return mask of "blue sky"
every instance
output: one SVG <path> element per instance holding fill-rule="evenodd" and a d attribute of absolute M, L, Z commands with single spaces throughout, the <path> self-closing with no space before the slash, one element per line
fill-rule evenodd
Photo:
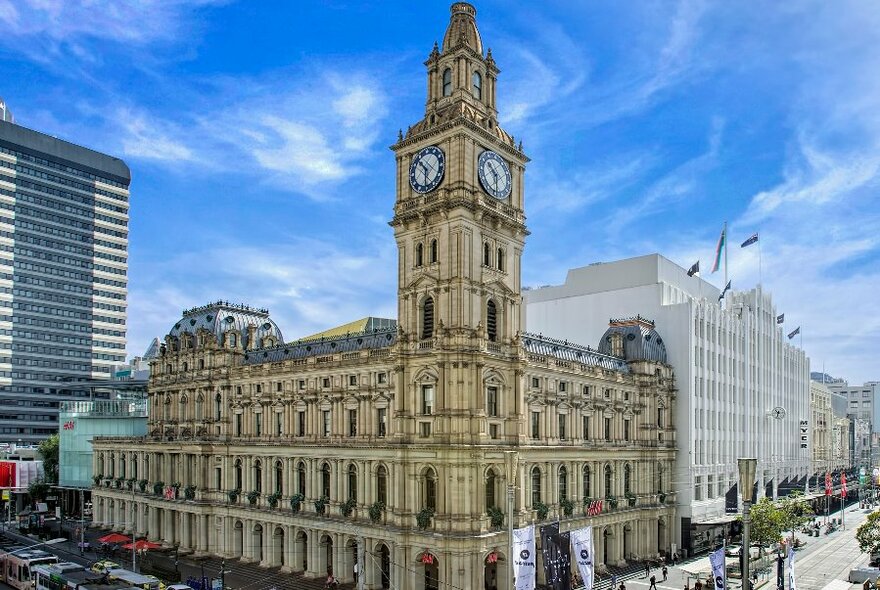
<path fill-rule="evenodd" d="M 758 282 L 758 248 L 739 250 L 739 242 L 760 231 L 763 280 L 791 329 L 800 325 L 813 368 L 857 382 L 878 378 L 880 318 L 874 303 L 880 283 L 880 50 L 880 10 L 874 2 L 517 2 L 488 0 L 476 3 L 481 34 L 501 69 L 498 91 L 500 118 L 530 156 L 526 191 L 529 237 L 523 267 L 525 285 L 560 284 L 568 268 L 658 251 L 686 268 L 698 258 L 707 271 L 723 221 L 730 226 L 730 274 L 735 289 L 751 288 Z M 268 307 L 288 340 L 366 315 L 395 317 L 395 248 L 390 227 L 394 186 L 392 145 L 399 129 L 419 121 L 425 105 L 425 58 L 448 24 L 450 2 L 249 1 L 0 0 L 0 92 L 21 124 L 124 158 L 133 170 L 130 263 L 129 354 L 141 354 L 152 337 L 164 335 L 185 308 L 222 298 Z M 721 274 L 703 276 L 721 287 Z"/>

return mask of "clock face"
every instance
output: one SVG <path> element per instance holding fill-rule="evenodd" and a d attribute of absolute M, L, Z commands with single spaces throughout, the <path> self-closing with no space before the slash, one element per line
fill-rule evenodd
<path fill-rule="evenodd" d="M 786 413 L 784 408 L 780 407 L 776 407 L 771 411 L 771 415 L 776 419 L 781 419 L 785 417 Z"/>
<path fill-rule="evenodd" d="M 435 146 L 430 146 L 422 149 L 415 155 L 410 166 L 409 177 L 412 188 L 417 192 L 423 194 L 435 190 L 443 180 L 445 169 L 445 157 L 443 151 L 439 148 Z"/>
<path fill-rule="evenodd" d="M 505 199 L 510 195 L 512 183 L 510 170 L 508 165 L 497 153 L 490 151 L 485 151 L 479 156 L 478 165 L 478 173 L 480 182 L 485 191 L 492 196 L 499 199 Z"/>

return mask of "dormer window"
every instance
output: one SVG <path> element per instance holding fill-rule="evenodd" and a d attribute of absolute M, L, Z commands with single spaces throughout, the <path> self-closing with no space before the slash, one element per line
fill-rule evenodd
<path fill-rule="evenodd" d="M 444 70 L 442 77 L 443 83 L 442 89 L 442 93 L 444 97 L 451 96 L 452 92 L 452 72 L 450 68 Z"/>
<path fill-rule="evenodd" d="M 472 76 L 472 92 L 474 97 L 478 100 L 482 100 L 482 75 L 478 72 L 474 72 Z"/>

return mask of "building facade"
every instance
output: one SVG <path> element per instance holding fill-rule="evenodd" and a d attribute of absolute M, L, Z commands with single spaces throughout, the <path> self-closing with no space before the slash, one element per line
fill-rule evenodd
<path fill-rule="evenodd" d="M 830 390 L 845 397 L 847 401 L 847 415 L 860 426 L 853 435 L 854 459 L 854 465 L 867 468 L 880 465 L 880 382 L 868 382 L 862 385 L 850 385 L 845 381 L 838 380 L 827 385 Z M 869 434 L 865 434 L 866 428 L 865 423 Z"/>
<path fill-rule="evenodd" d="M 809 362 L 803 351 L 791 345 L 776 322 L 777 313 L 770 296 L 760 287 L 745 292 L 729 291 L 722 306 L 718 289 L 658 254 L 570 269 L 564 285 L 528 290 L 525 294 L 528 330 L 588 340 L 600 337 L 608 318 L 643 314 L 656 320 L 657 330 L 663 335 L 680 390 L 675 418 L 679 448 L 675 475 L 680 520 L 675 530 L 681 547 L 692 552 L 709 549 L 722 525 L 737 511 L 737 457 L 756 456 L 759 494 L 774 497 L 795 488 L 805 489 L 811 469 L 811 448 L 801 448 L 800 428 L 810 421 Z"/>
<path fill-rule="evenodd" d="M 220 302 L 185 312 L 165 337 L 159 358 L 151 364 L 148 434 L 143 439 L 103 438 L 95 441 L 96 462 L 127 479 L 138 469 L 135 491 L 94 488 L 97 523 L 124 529 L 133 511 L 137 532 L 187 550 L 249 560 L 317 577 L 331 570 L 343 581 L 351 580 L 359 543 L 366 553 L 360 567 L 368 588 L 510 587 L 507 524 L 560 521 L 564 530 L 593 524 L 599 568 L 667 554 L 672 544 L 675 381 L 662 340 L 651 323 L 636 317 L 607 325 L 601 350 L 523 332 L 520 263 L 525 241 L 523 176 L 528 157 L 496 120 L 496 61 L 483 48 L 471 4 L 455 3 L 442 45 L 435 45 L 427 60 L 428 96 L 425 116 L 393 145 L 398 168 L 392 225 L 398 248 L 398 318 L 395 324 L 352 333 L 331 330 L 316 338 L 287 343 L 267 311 Z M 514 484 L 511 513 L 505 488 Z"/>
<path fill-rule="evenodd" d="M 125 359 L 126 330 L 129 170 L 122 161 L 0 119 L 0 281 L 0 441 L 39 441 L 58 431 L 58 401 L 78 395 L 66 385 L 75 381 L 110 377 L 112 365 Z"/>

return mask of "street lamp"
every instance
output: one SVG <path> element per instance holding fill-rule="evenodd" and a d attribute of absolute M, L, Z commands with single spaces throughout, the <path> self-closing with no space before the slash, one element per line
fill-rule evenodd
<path fill-rule="evenodd" d="M 738 458 L 739 485 L 743 503 L 743 538 L 742 549 L 745 553 L 742 563 L 742 580 L 743 588 L 749 588 L 750 580 L 749 576 L 750 546 L 750 507 L 753 500 L 753 493 L 755 482 L 756 466 L 757 460 L 754 458 Z"/>
<path fill-rule="evenodd" d="M 513 527 L 514 517 L 514 494 L 518 468 L 518 451 L 505 451 L 505 456 L 507 487 L 508 538 L 508 543 L 509 581 L 508 587 L 513 587 L 513 581 L 514 571 L 513 567 L 514 561 L 514 557 L 513 553 L 514 549 Z"/>

